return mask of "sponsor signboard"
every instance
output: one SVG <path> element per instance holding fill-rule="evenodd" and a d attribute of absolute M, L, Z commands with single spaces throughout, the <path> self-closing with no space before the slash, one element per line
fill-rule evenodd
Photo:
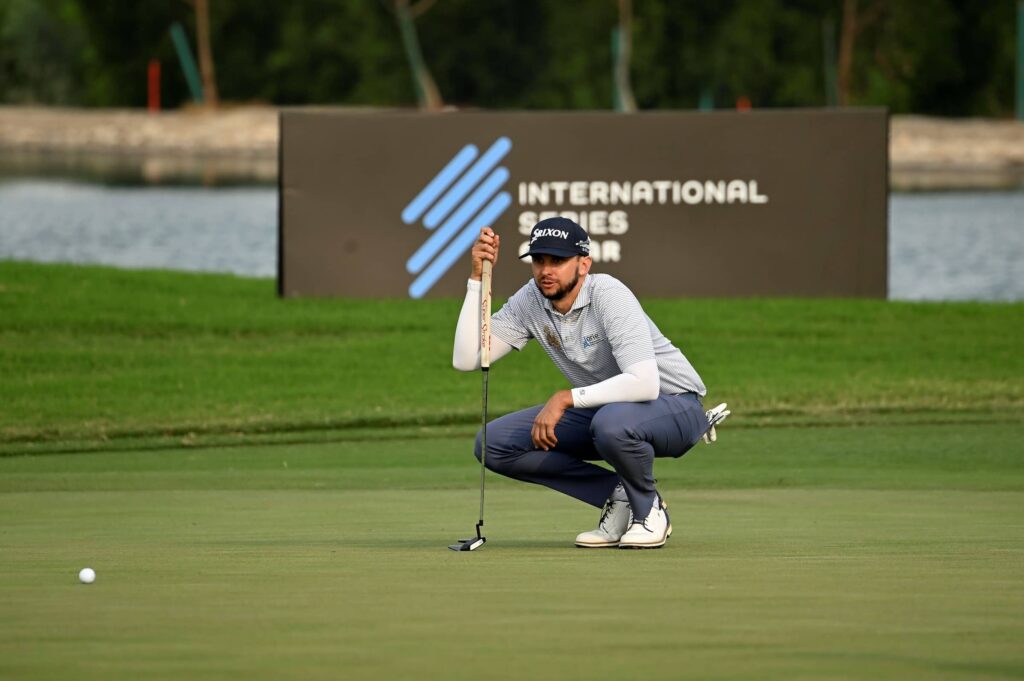
<path fill-rule="evenodd" d="M 580 223 L 591 234 L 594 271 L 613 274 L 643 296 L 887 296 L 887 113 L 883 110 L 815 110 L 697 113 L 359 113 L 295 110 L 281 113 L 279 289 L 284 296 L 410 297 L 462 295 L 469 268 L 469 249 L 483 225 L 501 234 L 502 252 L 494 279 L 496 296 L 512 294 L 530 275 L 529 265 L 516 257 L 526 249 L 531 225 L 549 216 L 564 215 Z"/>

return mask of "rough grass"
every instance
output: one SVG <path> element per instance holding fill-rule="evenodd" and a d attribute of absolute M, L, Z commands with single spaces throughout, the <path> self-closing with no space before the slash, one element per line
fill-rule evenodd
<path fill-rule="evenodd" d="M 273 281 L 222 276 L 1 262 L 0 267 L 0 452 L 39 451 L 58 445 L 88 449 L 121 440 L 187 444 L 292 438 L 307 440 L 356 428 L 468 425 L 479 419 L 479 377 L 450 368 L 451 339 L 460 301 L 278 300 Z M 645 300 L 649 315 L 687 354 L 709 386 L 709 400 L 726 400 L 735 408 L 734 427 L 810 423 L 1017 421 L 1024 406 L 1024 354 L 1018 349 L 1024 329 L 1023 304 L 915 303 L 851 300 Z M 542 401 L 565 382 L 535 345 L 496 364 L 491 381 L 491 405 L 495 415 Z"/>

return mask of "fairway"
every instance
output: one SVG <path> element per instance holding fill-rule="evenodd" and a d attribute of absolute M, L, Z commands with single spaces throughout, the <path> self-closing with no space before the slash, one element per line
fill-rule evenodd
<path fill-rule="evenodd" d="M 6 572 L 0 587 L 0 676 L 7 678 L 532 678 L 924 678 L 947 679 L 1009 678 L 1024 675 L 1024 559 L 1024 471 L 1018 425 L 921 426 L 723 429 L 718 445 L 700 446 L 681 460 L 660 460 L 656 469 L 672 513 L 675 531 L 664 551 L 579 550 L 571 547 L 574 534 L 593 525 L 597 512 L 555 493 L 490 477 L 486 547 L 471 554 L 453 553 L 444 546 L 473 528 L 477 498 L 470 435 L 314 444 L 7 457 L 0 460 L 0 549 Z M 98 570 L 95 585 L 79 585 L 75 574 L 86 564 Z"/>

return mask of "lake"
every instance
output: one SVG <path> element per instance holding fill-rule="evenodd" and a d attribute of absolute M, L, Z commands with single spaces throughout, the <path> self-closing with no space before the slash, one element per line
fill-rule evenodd
<path fill-rule="evenodd" d="M 234 188 L 111 186 L 55 180 L 18 179 L 0 183 L 0 258 L 44 262 L 104 264 L 128 268 L 153 268 L 230 273 L 261 277 L 277 276 L 277 188 L 265 186 Z M 893 194 L 890 198 L 889 261 L 889 298 L 896 300 L 955 300 L 1024 301 L 1024 191 Z"/>

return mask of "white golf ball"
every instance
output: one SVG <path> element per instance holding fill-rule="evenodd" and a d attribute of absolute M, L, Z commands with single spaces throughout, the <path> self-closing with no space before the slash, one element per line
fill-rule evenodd
<path fill-rule="evenodd" d="M 96 572 L 91 568 L 87 567 L 82 569 L 79 573 L 79 579 L 81 583 L 86 584 L 90 584 L 94 582 L 96 578 Z"/>

